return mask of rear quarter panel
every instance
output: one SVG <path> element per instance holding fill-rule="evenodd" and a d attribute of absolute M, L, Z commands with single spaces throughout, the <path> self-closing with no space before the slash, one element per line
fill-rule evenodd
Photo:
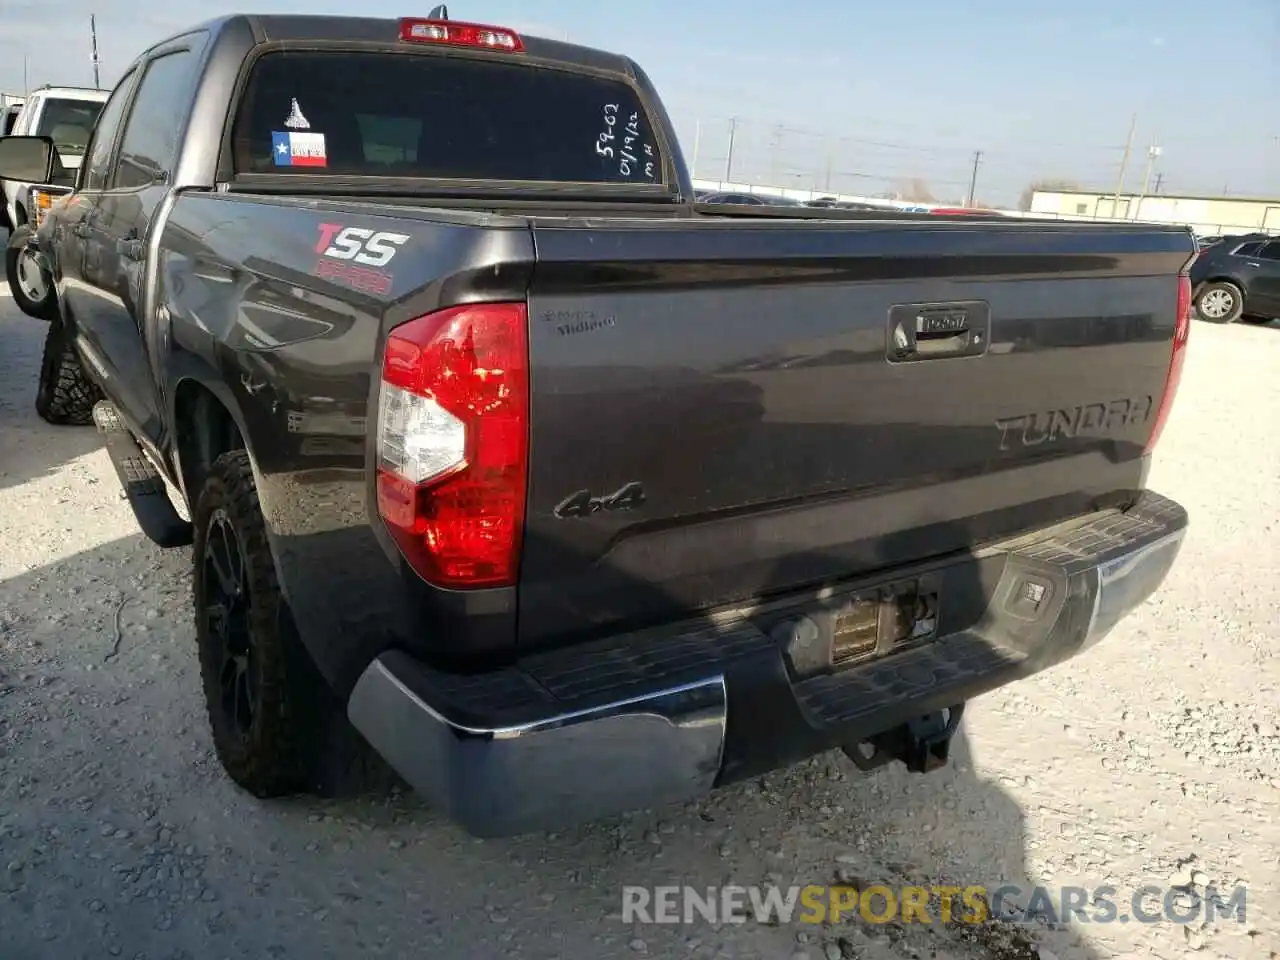
<path fill-rule="evenodd" d="M 197 382 L 216 395 L 236 421 L 254 462 L 260 498 L 282 584 L 303 637 L 328 680 L 344 692 L 370 658 L 392 645 L 414 650 L 447 647 L 450 638 L 510 645 L 514 635 L 514 601 L 507 591 L 486 591 L 416 604 L 414 594 L 427 588 L 402 565 L 373 511 L 371 433 L 382 346 L 389 328 L 450 303 L 524 297 L 527 280 L 520 265 L 533 259 L 528 228 L 514 221 L 435 222 L 416 211 L 399 217 L 393 209 L 315 200 L 183 194 L 175 206 L 161 238 L 155 340 L 160 351 L 170 423 L 182 430 L 178 399 Z M 393 250 L 379 267 L 325 254 L 340 231 L 349 227 L 383 235 L 380 248 Z"/>

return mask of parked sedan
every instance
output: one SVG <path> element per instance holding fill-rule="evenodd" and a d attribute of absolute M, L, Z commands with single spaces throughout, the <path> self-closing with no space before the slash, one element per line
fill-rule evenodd
<path fill-rule="evenodd" d="M 801 205 L 799 201 L 787 197 L 733 192 L 716 192 L 703 195 L 697 199 L 704 203 L 761 206 L 797 206 Z"/>
<path fill-rule="evenodd" d="M 824 197 L 805 202 L 803 205 L 811 207 L 833 209 L 868 211 L 884 210 L 885 208 L 869 203 L 854 201 L 844 201 L 829 197 Z"/>
<path fill-rule="evenodd" d="M 1193 300 L 1198 315 L 1207 322 L 1230 323 L 1240 320 L 1253 323 L 1265 323 L 1280 315 L 1280 239 L 1263 234 L 1225 237 L 1206 249 L 1202 249 L 1189 270 L 1194 289 Z"/>

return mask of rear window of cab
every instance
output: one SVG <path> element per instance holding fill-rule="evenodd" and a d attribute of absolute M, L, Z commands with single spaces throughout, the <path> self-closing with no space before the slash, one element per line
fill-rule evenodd
<path fill-rule="evenodd" d="M 665 181 L 659 144 L 637 92 L 627 83 L 592 74 L 478 57 L 374 51 L 275 51 L 260 56 L 253 64 L 231 135 L 236 174 L 298 174 L 559 183 L 659 185 Z"/>

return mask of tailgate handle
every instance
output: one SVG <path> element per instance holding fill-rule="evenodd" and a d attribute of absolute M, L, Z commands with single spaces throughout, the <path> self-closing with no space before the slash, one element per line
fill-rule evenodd
<path fill-rule="evenodd" d="M 990 327 L 990 307 L 984 300 L 967 302 L 893 305 L 890 310 L 886 356 L 892 362 L 906 362 L 953 357 L 978 356 L 986 351 Z"/>
<path fill-rule="evenodd" d="M 917 336 L 916 351 L 917 355 L 933 357 L 963 353 L 969 344 L 969 333 L 967 329 L 963 332 L 948 336 L 936 334 L 930 334 L 926 336 Z"/>

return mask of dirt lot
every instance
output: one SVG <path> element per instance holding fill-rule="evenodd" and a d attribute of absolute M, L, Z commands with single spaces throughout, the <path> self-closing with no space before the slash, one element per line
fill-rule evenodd
<path fill-rule="evenodd" d="M 0 300 L 0 905 L 0 957 L 5 960 L 437 957 L 759 957 L 974 958 L 1215 957 L 1248 960 L 1280 956 L 1280 626 L 1280 328 L 1195 326 L 1181 395 L 1151 483 L 1192 510 L 1192 532 L 1167 587 L 1091 656 L 974 703 L 967 715 L 954 767 L 924 778 L 889 769 L 863 777 L 842 756 L 828 756 L 684 808 L 658 810 L 553 836 L 474 842 L 411 797 L 394 794 L 340 802 L 257 803 L 230 786 L 214 760 L 199 699 L 188 602 L 188 551 L 161 552 L 140 538 L 92 429 L 48 428 L 30 408 L 43 326 L 20 316 L 5 293 Z M 1245 922 L 1080 923 L 1038 928 L 1033 941 L 1007 924 L 947 929 L 866 924 L 631 926 L 620 917 L 623 885 L 831 882 L 836 877 L 864 882 L 950 879 L 965 884 L 1112 885 L 1122 909 L 1142 885 L 1180 886 L 1172 898 L 1186 909 L 1211 885 L 1223 893 L 1247 886 Z"/>

